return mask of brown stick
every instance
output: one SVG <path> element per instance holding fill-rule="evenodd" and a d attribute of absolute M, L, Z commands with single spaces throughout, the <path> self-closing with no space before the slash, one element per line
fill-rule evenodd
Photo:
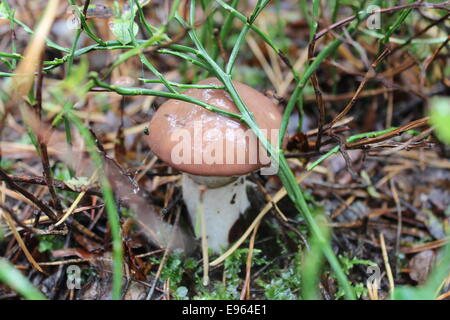
<path fill-rule="evenodd" d="M 46 186 L 47 184 L 45 178 L 39 176 L 25 175 L 7 175 L 11 180 L 17 183 L 26 183 L 31 184 L 42 185 Z M 64 183 L 64 181 L 53 179 L 53 185 L 57 188 L 61 190 L 75 192 L 80 192 L 84 191 L 90 195 L 101 196 L 102 194 L 101 192 L 92 187 L 86 189 L 82 188 L 77 189 L 73 189 Z M 0 181 L 3 181 L 5 179 L 0 176 Z"/>
<path fill-rule="evenodd" d="M 55 213 L 43 202 L 37 198 L 32 194 L 15 183 L 6 173 L 3 169 L 0 168 L 0 178 L 5 181 L 9 188 L 14 190 L 18 192 L 35 204 L 38 208 L 48 216 L 51 220 L 55 222 L 57 221 L 57 217 Z"/>
<path fill-rule="evenodd" d="M 411 4 L 403 5 L 390 8 L 386 8 L 378 10 L 375 10 L 368 15 L 367 17 L 377 13 L 390 13 L 401 10 L 408 9 L 417 9 L 422 7 L 438 9 L 445 10 L 450 10 L 448 7 L 450 1 L 447 1 L 442 3 L 436 4 L 424 2 L 415 3 Z M 332 30 L 345 26 L 357 18 L 357 15 L 353 15 L 335 23 L 318 32 L 313 39 L 316 41 Z"/>
<path fill-rule="evenodd" d="M 344 117 L 350 110 L 353 107 L 357 100 L 359 95 L 362 91 L 365 85 L 370 78 L 373 77 L 376 72 L 375 70 L 377 66 L 382 60 L 385 57 L 390 53 L 390 49 L 386 48 L 376 59 L 372 64 L 369 70 L 367 71 L 365 76 L 363 80 L 360 84 L 357 90 L 352 98 L 347 105 L 332 121 L 327 127 L 331 127 L 335 123 Z"/>
<path fill-rule="evenodd" d="M 42 235 L 66 235 L 67 233 L 67 228 L 66 228 L 62 230 L 46 230 L 38 229 L 34 227 L 27 226 L 24 222 L 19 219 L 15 213 L 11 209 L 4 205 L 0 204 L 0 208 L 5 211 L 9 213 L 9 215 L 20 227 L 28 232 L 37 234 Z"/>
<path fill-rule="evenodd" d="M 316 151 L 320 150 L 324 124 L 325 120 L 325 106 L 323 100 L 322 94 L 319 86 L 319 82 L 318 80 L 317 73 L 316 71 L 311 74 L 311 82 L 314 88 L 316 98 L 316 102 L 319 109 L 319 114 L 318 133 L 316 141 Z M 316 41 L 314 36 L 311 42 L 308 47 L 308 61 L 312 61 L 314 54 Z"/>
<path fill-rule="evenodd" d="M 82 12 L 85 19 L 86 20 L 88 19 L 87 14 L 88 9 L 90 4 L 90 0 L 85 0 L 85 4 L 84 5 L 83 10 Z"/>
<path fill-rule="evenodd" d="M 450 40 L 450 34 L 447 39 L 435 50 L 430 59 L 426 59 L 425 63 L 424 64 L 423 72 L 425 73 L 428 69 L 431 64 L 436 58 L 440 51 L 447 45 Z"/>
<path fill-rule="evenodd" d="M 407 131 L 417 127 L 423 126 L 427 124 L 428 124 L 429 118 L 430 117 L 425 117 L 411 122 L 401 127 L 389 132 L 377 137 L 372 138 L 368 138 L 355 142 L 350 143 L 346 143 L 346 148 L 348 149 L 352 148 L 356 148 L 369 144 L 371 144 L 383 141 L 399 135 Z"/>
<path fill-rule="evenodd" d="M 62 213 L 62 206 L 59 198 L 56 192 L 52 175 L 50 168 L 50 166 L 46 143 L 40 139 L 39 144 L 40 155 L 41 157 L 43 168 L 43 173 L 45 180 L 47 186 L 52 199 L 52 203 L 54 207 L 60 216 Z"/>
<path fill-rule="evenodd" d="M 315 74 L 314 72 L 311 77 L 311 81 L 313 85 L 316 97 L 316 102 L 319 108 L 319 118 L 318 129 L 318 133 L 316 141 L 316 151 L 319 151 L 321 146 L 321 141 L 325 119 L 325 108 L 321 91 L 319 87 L 319 85 L 316 72 Z"/>

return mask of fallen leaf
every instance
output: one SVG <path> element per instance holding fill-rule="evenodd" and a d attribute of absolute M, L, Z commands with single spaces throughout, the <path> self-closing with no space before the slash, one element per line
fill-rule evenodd
<path fill-rule="evenodd" d="M 432 266 L 434 262 L 435 255 L 433 250 L 427 250 L 421 252 L 417 254 L 410 260 L 409 265 L 410 270 L 409 274 L 412 280 L 416 281 L 420 284 L 425 283 L 427 279 Z"/>

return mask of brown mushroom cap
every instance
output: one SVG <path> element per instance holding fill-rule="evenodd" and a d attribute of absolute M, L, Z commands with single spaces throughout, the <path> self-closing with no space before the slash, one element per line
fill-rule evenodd
<path fill-rule="evenodd" d="M 207 176 L 229 176 L 246 174 L 267 165 L 267 156 L 263 161 L 259 155 L 260 150 L 264 150 L 248 127 L 237 120 L 209 111 L 202 107 L 191 103 L 171 99 L 162 104 L 153 116 L 150 122 L 148 143 L 152 151 L 162 160 L 180 171 L 196 175 Z M 234 86 L 248 108 L 253 114 L 256 122 L 271 143 L 275 146 L 278 138 L 277 131 L 280 127 L 282 119 L 282 114 L 271 100 L 256 90 L 244 84 L 233 81 Z M 186 95 L 208 103 L 220 109 L 239 114 L 238 109 L 227 92 L 221 89 L 190 89 L 185 92 Z M 222 86 L 221 82 L 215 78 L 209 78 L 197 83 L 201 85 L 209 85 Z M 187 147 L 180 152 L 180 143 L 185 138 L 180 138 L 180 133 L 187 134 L 192 138 L 183 141 Z M 172 152 L 190 161 L 175 161 Z M 208 158 L 219 160 L 213 163 L 203 160 Z M 237 157 L 238 152 L 242 156 L 239 162 Z M 221 158 L 220 150 L 224 150 Z M 241 160 L 245 154 L 245 162 Z"/>

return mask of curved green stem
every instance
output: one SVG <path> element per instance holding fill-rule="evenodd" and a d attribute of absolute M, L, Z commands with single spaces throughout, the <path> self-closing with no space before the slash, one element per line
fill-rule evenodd
<path fill-rule="evenodd" d="M 111 85 L 101 81 L 95 73 L 91 73 L 90 78 L 94 81 L 95 85 L 118 93 L 122 95 L 145 95 L 156 96 L 179 100 L 187 102 L 201 106 L 210 111 L 221 114 L 228 117 L 242 121 L 242 116 L 238 114 L 227 111 L 216 107 L 207 103 L 179 93 L 172 93 L 161 91 L 152 90 L 144 88 L 126 87 Z"/>

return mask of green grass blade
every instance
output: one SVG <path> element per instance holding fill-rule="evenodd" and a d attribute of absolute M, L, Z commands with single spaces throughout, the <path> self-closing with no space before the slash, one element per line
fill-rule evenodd
<path fill-rule="evenodd" d="M 36 289 L 26 277 L 4 258 L 0 258 L 0 282 L 4 283 L 22 296 L 26 299 L 31 300 L 46 300 L 46 297 L 37 289 Z"/>

